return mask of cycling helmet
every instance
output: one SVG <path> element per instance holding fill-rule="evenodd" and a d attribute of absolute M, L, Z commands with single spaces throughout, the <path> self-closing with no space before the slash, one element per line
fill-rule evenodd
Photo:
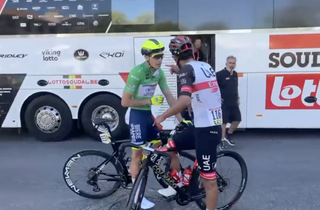
<path fill-rule="evenodd" d="M 185 36 L 177 36 L 172 39 L 171 40 L 169 45 L 169 49 L 172 55 L 180 57 L 184 56 L 184 53 L 188 52 L 193 51 L 193 46 L 192 42 L 189 37 Z"/>
<path fill-rule="evenodd" d="M 165 48 L 162 42 L 155 39 L 149 39 L 142 44 L 141 53 L 143 55 L 149 56 L 156 55 L 160 55 L 165 53 L 163 52 Z"/>

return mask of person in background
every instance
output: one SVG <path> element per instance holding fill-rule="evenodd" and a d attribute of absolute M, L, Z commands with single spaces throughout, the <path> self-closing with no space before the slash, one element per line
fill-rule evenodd
<path fill-rule="evenodd" d="M 236 58 L 233 56 L 228 56 L 226 60 L 226 66 L 222 71 L 217 72 L 217 78 L 219 87 L 221 92 L 222 104 L 223 125 L 222 126 L 222 142 L 226 142 L 231 146 L 236 146 L 232 139 L 232 135 L 236 130 L 238 126 L 241 121 L 241 115 L 239 107 L 240 101 L 238 90 L 238 75 L 235 70 L 236 64 Z M 226 123 L 231 123 L 230 128 L 226 132 Z"/>
<path fill-rule="evenodd" d="M 193 41 L 194 50 L 193 54 L 194 60 L 199 61 L 207 62 L 207 59 L 205 55 L 201 49 L 202 45 L 202 41 L 201 38 L 194 38 Z"/>

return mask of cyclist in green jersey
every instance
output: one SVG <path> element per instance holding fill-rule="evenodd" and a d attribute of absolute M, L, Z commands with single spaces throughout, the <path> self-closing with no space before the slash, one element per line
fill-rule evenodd
<path fill-rule="evenodd" d="M 138 145 L 144 144 L 149 140 L 155 139 L 159 138 L 159 130 L 154 124 L 151 109 L 151 105 L 161 105 L 163 102 L 163 96 L 159 95 L 153 96 L 158 84 L 170 107 L 176 102 L 176 100 L 171 93 L 167 84 L 163 70 L 160 68 L 162 63 L 165 48 L 162 42 L 155 39 L 149 39 L 143 43 L 141 51 L 146 60 L 145 62 L 136 66 L 130 71 L 123 94 L 121 103 L 123 107 L 129 107 L 130 117 L 129 115 L 130 134 L 131 142 Z M 133 149 L 132 154 L 130 168 L 130 173 L 134 182 L 139 172 L 139 164 L 142 158 L 142 151 L 137 149 Z M 154 207 L 155 204 L 149 201 L 144 197 L 141 206 L 142 209 L 148 209 Z M 179 113 L 176 117 L 179 121 L 183 121 Z"/>

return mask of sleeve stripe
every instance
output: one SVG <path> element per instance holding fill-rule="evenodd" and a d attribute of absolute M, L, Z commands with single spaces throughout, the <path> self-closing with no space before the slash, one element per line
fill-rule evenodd
<path fill-rule="evenodd" d="M 192 93 L 193 92 L 193 88 L 189 86 L 185 85 L 181 87 L 181 92 L 183 92 L 183 91 Z"/>

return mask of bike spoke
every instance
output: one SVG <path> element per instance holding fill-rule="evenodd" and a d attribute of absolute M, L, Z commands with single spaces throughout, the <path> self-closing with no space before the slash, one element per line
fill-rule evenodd
<path fill-rule="evenodd" d="M 102 176 L 100 176 L 94 180 L 97 180 L 91 184 L 89 184 L 88 181 L 91 183 L 89 177 L 89 173 L 90 169 L 93 170 L 97 168 L 104 160 L 102 157 L 96 156 L 90 155 L 92 156 L 86 156 L 82 157 L 73 163 L 72 167 L 70 170 L 70 176 L 72 180 L 74 185 L 78 187 L 77 188 L 81 189 L 81 191 L 90 193 L 95 194 L 103 193 L 105 191 L 110 190 L 111 187 L 112 189 L 112 184 L 117 181 L 119 181 L 120 180 L 114 177 L 120 176 L 116 173 L 117 170 L 109 168 L 113 165 L 111 165 L 107 164 L 103 170 L 103 171 L 107 171 L 110 173 L 101 173 Z M 115 173 L 112 174 L 108 171 L 113 170 L 115 171 Z M 99 189 L 99 192 L 95 192 L 96 189 Z"/>

